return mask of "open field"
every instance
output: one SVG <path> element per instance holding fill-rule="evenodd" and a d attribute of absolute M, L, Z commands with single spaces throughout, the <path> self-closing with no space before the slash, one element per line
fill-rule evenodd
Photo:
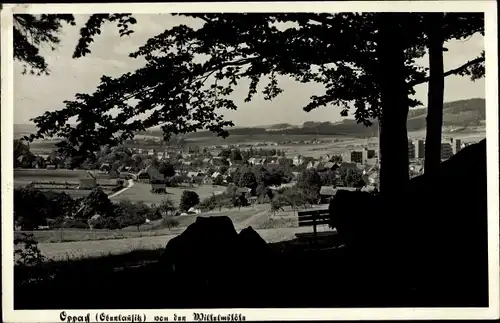
<path fill-rule="evenodd" d="M 123 239 L 98 240 L 88 241 L 78 241 L 58 243 L 39 243 L 39 248 L 44 256 L 50 259 L 56 260 L 75 259 L 99 257 L 114 254 L 122 254 L 138 250 L 154 250 L 164 248 L 168 241 L 179 234 L 181 232 L 165 235 L 147 236 Z M 257 231 L 261 237 L 269 243 L 295 239 L 295 233 L 312 231 L 310 227 L 302 227 L 300 228 L 286 228 L 264 229 L 258 229 Z"/>
<path fill-rule="evenodd" d="M 80 190 L 76 188 L 79 186 L 79 179 L 85 175 L 87 171 L 83 170 L 73 170 L 59 169 L 55 170 L 39 169 L 14 169 L 14 186 L 18 187 L 34 183 L 36 188 L 42 190 L 50 190 L 60 192 L 64 192 L 75 198 L 87 196 L 92 190 Z M 105 192 L 110 192 L 111 187 L 115 186 L 116 182 L 116 179 L 111 179 L 104 174 L 93 171 L 92 174 L 97 178 L 97 182 Z"/>
<path fill-rule="evenodd" d="M 239 209 L 224 209 L 220 211 L 216 210 L 202 213 L 202 214 L 185 215 L 174 217 L 179 223 L 178 227 L 172 229 L 161 227 L 160 220 L 141 225 L 139 228 L 135 227 L 129 227 L 118 230 L 94 229 L 72 229 L 52 230 L 16 231 L 15 234 L 28 233 L 33 234 L 39 243 L 53 243 L 79 241 L 100 240 L 121 239 L 167 235 L 180 233 L 188 226 L 194 222 L 198 216 L 228 216 L 233 221 L 235 228 L 240 229 L 250 226 L 256 229 L 265 229 L 276 228 L 297 227 L 297 214 L 290 207 L 285 207 L 283 212 L 278 212 L 274 215 L 269 209 L 269 204 L 262 204 Z M 327 205 L 316 205 L 307 209 L 327 208 Z"/>
<path fill-rule="evenodd" d="M 133 202 L 137 202 L 141 201 L 147 204 L 159 204 L 167 197 L 171 198 L 177 206 L 180 202 L 181 196 L 184 190 L 190 190 L 196 192 L 199 196 L 201 200 L 212 195 L 212 193 L 219 191 L 225 191 L 227 187 L 219 186 L 205 185 L 190 187 L 186 186 L 182 187 L 167 188 L 167 194 L 156 194 L 151 192 L 151 185 L 149 184 L 139 182 L 135 182 L 132 187 L 115 197 L 111 198 L 112 201 L 126 200 L 127 199 Z"/>
<path fill-rule="evenodd" d="M 28 233 L 33 234 L 38 242 L 43 243 L 52 243 L 97 240 L 124 239 L 130 238 L 160 236 L 179 233 L 183 231 L 186 227 L 195 222 L 197 215 L 183 215 L 174 218 L 179 222 L 179 226 L 171 229 L 162 227 L 159 224 L 160 221 L 154 221 L 148 224 L 144 224 L 139 227 L 130 227 L 119 230 L 93 229 L 69 229 L 51 230 L 19 231 L 15 232 L 16 236 L 22 233 Z M 237 227 L 260 211 L 249 207 L 236 212 L 233 210 L 224 210 L 220 212 L 213 211 L 202 214 L 202 216 L 229 216 L 235 225 Z"/>
<path fill-rule="evenodd" d="M 96 177 L 99 183 L 110 183 L 114 180 L 109 178 L 106 174 L 96 171 L 77 170 L 59 169 L 52 170 L 44 169 L 14 169 L 14 180 L 17 182 L 30 182 L 34 181 L 47 182 L 61 182 L 78 183 L 80 178 L 84 176 L 89 172 Z"/>

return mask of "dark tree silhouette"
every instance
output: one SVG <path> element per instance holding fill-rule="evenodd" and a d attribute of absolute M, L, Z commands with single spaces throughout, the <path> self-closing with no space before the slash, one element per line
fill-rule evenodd
<path fill-rule="evenodd" d="M 423 56 L 425 47 L 421 15 L 408 13 L 392 14 L 365 13 L 319 14 L 181 14 L 188 17 L 204 20 L 204 24 L 199 30 L 182 25 L 172 28 L 151 39 L 130 56 L 146 58 L 145 67 L 117 78 L 103 76 L 97 90 L 91 94 L 77 94 L 75 100 L 65 102 L 66 107 L 60 111 L 48 112 L 34 120 L 40 131 L 29 139 L 57 136 L 63 137 L 66 143 L 60 149 L 72 154 L 84 155 L 96 151 L 101 144 L 115 145 L 152 126 L 161 125 L 166 140 L 172 135 L 208 129 L 224 137 L 228 135 L 226 128 L 234 124 L 220 113 L 219 109 L 236 109 L 236 104 L 227 97 L 240 80 L 250 79 L 247 101 L 252 99 L 261 80 L 269 81 L 263 92 L 265 99 L 271 100 L 282 92 L 278 85 L 279 76 L 287 75 L 302 83 L 315 82 L 323 84 L 327 90 L 323 96 L 313 96 L 303 110 L 309 111 L 322 106 L 341 106 L 341 115 L 346 115 L 352 106 L 357 121 L 369 126 L 375 118 L 381 119 L 381 151 L 383 156 L 381 170 L 381 187 L 396 190 L 408 181 L 406 118 L 408 108 L 419 103 L 408 99 L 408 95 L 414 94 L 413 87 L 428 80 L 427 71 L 415 64 L 415 59 Z M 90 53 L 88 45 L 105 21 L 120 21 L 120 16 L 127 21 L 135 22 L 129 15 L 93 15 L 81 32 L 82 38 L 75 51 L 74 58 Z M 73 116 L 83 120 L 76 128 L 65 124 Z M 152 114 L 143 120 L 128 121 L 138 115 L 153 110 Z M 114 117 L 107 114 L 110 109 L 119 109 L 119 113 Z M 279 26 L 284 23 L 295 26 L 286 29 Z M 130 30 L 121 28 L 121 34 L 128 34 Z M 459 73 L 451 70 L 447 75 Z M 138 104 L 130 104 L 130 98 Z"/>
<path fill-rule="evenodd" d="M 40 48 L 48 46 L 51 50 L 55 50 L 60 42 L 59 35 L 64 24 L 68 24 L 72 26 L 76 25 L 74 16 L 71 14 L 44 14 L 40 15 L 24 14 L 17 14 L 13 16 L 14 22 L 13 32 L 14 42 L 14 59 L 23 63 L 24 69 L 23 73 L 47 75 L 51 72 L 44 58 L 40 53 Z M 118 24 L 120 36 L 126 36 L 133 32 L 128 26 L 136 23 L 135 18 L 131 17 L 131 14 L 93 14 L 89 18 L 84 27 L 80 32 L 80 39 L 78 43 L 73 56 L 74 58 L 81 57 L 90 52 L 88 48 L 93 36 L 100 33 L 100 29 L 105 22 L 113 22 Z"/>
<path fill-rule="evenodd" d="M 444 91 L 444 78 L 445 76 L 443 60 L 444 44 L 446 40 L 453 39 L 465 39 L 476 33 L 480 33 L 484 35 L 484 14 L 464 15 L 457 16 L 457 15 L 442 13 L 426 13 L 423 18 L 426 28 L 427 45 L 429 53 L 429 76 L 428 107 L 426 129 L 425 170 L 427 174 L 435 175 L 441 161 L 441 143 L 443 119 Z M 484 50 L 478 58 L 463 65 L 461 70 L 455 72 L 464 75 L 470 75 L 473 81 L 484 76 Z"/>
<path fill-rule="evenodd" d="M 196 206 L 200 201 L 198 194 L 196 192 L 188 190 L 184 190 L 182 195 L 180 203 L 179 208 L 184 211 L 188 211 L 191 207 Z"/>
<path fill-rule="evenodd" d="M 170 177 L 175 176 L 175 169 L 173 165 L 169 163 L 161 163 L 158 169 L 158 171 L 166 177 Z"/>

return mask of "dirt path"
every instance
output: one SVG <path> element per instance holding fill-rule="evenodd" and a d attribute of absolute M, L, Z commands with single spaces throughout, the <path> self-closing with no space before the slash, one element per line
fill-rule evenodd
<path fill-rule="evenodd" d="M 262 211 L 258 211 L 249 218 L 239 223 L 235 224 L 236 230 L 241 229 L 254 225 L 254 223 L 260 222 L 259 221 L 260 219 L 264 217 L 268 217 L 269 215 L 269 211 L 267 210 L 260 210 Z"/>
<path fill-rule="evenodd" d="M 107 196 L 110 198 L 110 199 L 117 196 L 121 194 L 132 187 L 134 184 L 134 183 L 133 179 L 129 179 L 128 181 L 128 185 L 129 186 L 125 187 L 119 191 L 113 193 Z"/>

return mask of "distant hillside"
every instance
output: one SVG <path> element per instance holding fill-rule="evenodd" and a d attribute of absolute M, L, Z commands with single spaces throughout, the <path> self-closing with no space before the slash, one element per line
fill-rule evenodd
<path fill-rule="evenodd" d="M 307 121 L 301 127 L 291 128 L 279 131 L 273 130 L 273 134 L 294 135 L 332 135 L 358 137 L 368 137 L 377 136 L 377 122 L 375 121 L 371 127 L 366 127 L 362 124 L 358 124 L 354 119 L 345 119 L 339 123 Z M 469 99 L 444 103 L 444 108 L 443 123 L 445 127 L 468 128 L 466 127 L 480 126 L 485 119 L 485 99 L 479 98 Z M 409 112 L 407 127 L 409 131 L 414 131 L 425 130 L 427 108 L 419 108 L 413 109 Z M 270 131 L 263 127 L 229 129 L 230 135 L 253 135 L 264 134 Z M 208 132 L 199 132 L 185 136 L 191 138 L 213 136 Z"/>
<path fill-rule="evenodd" d="M 315 121 L 306 121 L 300 126 L 292 125 L 284 123 L 267 126 L 251 127 L 242 127 L 229 129 L 230 135 L 241 135 L 245 136 L 260 135 L 272 132 L 273 134 L 288 135 L 332 135 L 356 137 L 369 137 L 376 136 L 378 131 L 376 122 L 370 127 L 366 127 L 361 124 L 357 124 L 355 120 L 349 119 L 344 119 L 343 121 L 335 123 Z M 468 127 L 482 126 L 485 121 L 485 99 L 481 98 L 469 99 L 444 103 L 444 109 L 443 122 L 445 127 L 450 127 L 466 129 Z M 426 108 L 410 109 L 407 126 L 408 131 L 415 131 L 424 130 L 426 126 Z M 32 125 L 14 125 L 14 131 L 15 135 L 33 133 L 37 129 Z M 192 133 L 185 136 L 187 138 L 215 137 L 215 134 L 207 131 Z M 159 129 L 151 129 L 143 133 L 152 136 L 162 136 L 162 131 Z"/>
<path fill-rule="evenodd" d="M 443 125 L 445 126 L 464 127 L 477 126 L 481 125 L 481 121 L 484 121 L 486 116 L 485 107 L 485 99 L 481 98 L 472 99 L 448 102 L 444 104 L 443 117 Z M 421 109 L 415 109 L 410 111 L 407 125 L 409 131 L 426 129 L 426 115 L 427 111 L 426 107 Z"/>

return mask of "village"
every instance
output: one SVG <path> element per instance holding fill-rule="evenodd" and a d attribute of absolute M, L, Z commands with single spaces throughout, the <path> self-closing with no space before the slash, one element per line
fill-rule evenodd
<path fill-rule="evenodd" d="M 101 179 L 115 180 L 118 186 L 109 192 L 115 195 L 118 191 L 126 189 L 128 180 L 150 185 L 150 194 L 166 194 L 170 187 L 182 187 L 186 189 L 203 186 L 217 188 L 211 191 L 212 196 L 221 194 L 236 187 L 238 194 L 244 195 L 250 205 L 269 202 L 260 198 L 267 190 L 276 191 L 295 187 L 301 176 L 306 172 L 318 173 L 322 178 L 318 197 L 312 203 L 325 204 L 339 190 L 359 190 L 372 192 L 378 190 L 379 162 L 379 152 L 371 147 L 362 147 L 337 154 L 324 154 L 317 157 L 304 156 L 299 154 L 291 156 L 288 151 L 276 149 L 277 143 L 262 143 L 244 144 L 233 145 L 216 145 L 208 147 L 191 146 L 185 147 L 163 147 L 160 143 L 154 148 L 147 149 L 122 146 L 102 149 L 101 154 L 93 161 L 86 161 L 76 168 L 72 168 L 72 159 L 58 158 L 56 152 L 46 155 L 25 154 L 18 157 L 18 169 L 29 168 L 55 171 L 72 169 L 86 171 L 80 172 L 78 189 L 88 191 L 101 187 L 114 185 L 109 182 L 103 186 Z M 411 178 L 423 174 L 423 158 L 425 154 L 425 144 L 423 139 L 409 140 L 408 147 L 410 165 L 409 172 Z M 470 143 L 464 143 L 459 139 L 450 138 L 442 143 L 441 155 L 443 160 L 448 159 Z M 256 179 L 245 182 L 242 175 L 251 171 Z M 273 175 L 271 182 L 261 180 L 264 175 Z M 192 212 L 200 213 L 204 210 L 193 208 Z"/>

